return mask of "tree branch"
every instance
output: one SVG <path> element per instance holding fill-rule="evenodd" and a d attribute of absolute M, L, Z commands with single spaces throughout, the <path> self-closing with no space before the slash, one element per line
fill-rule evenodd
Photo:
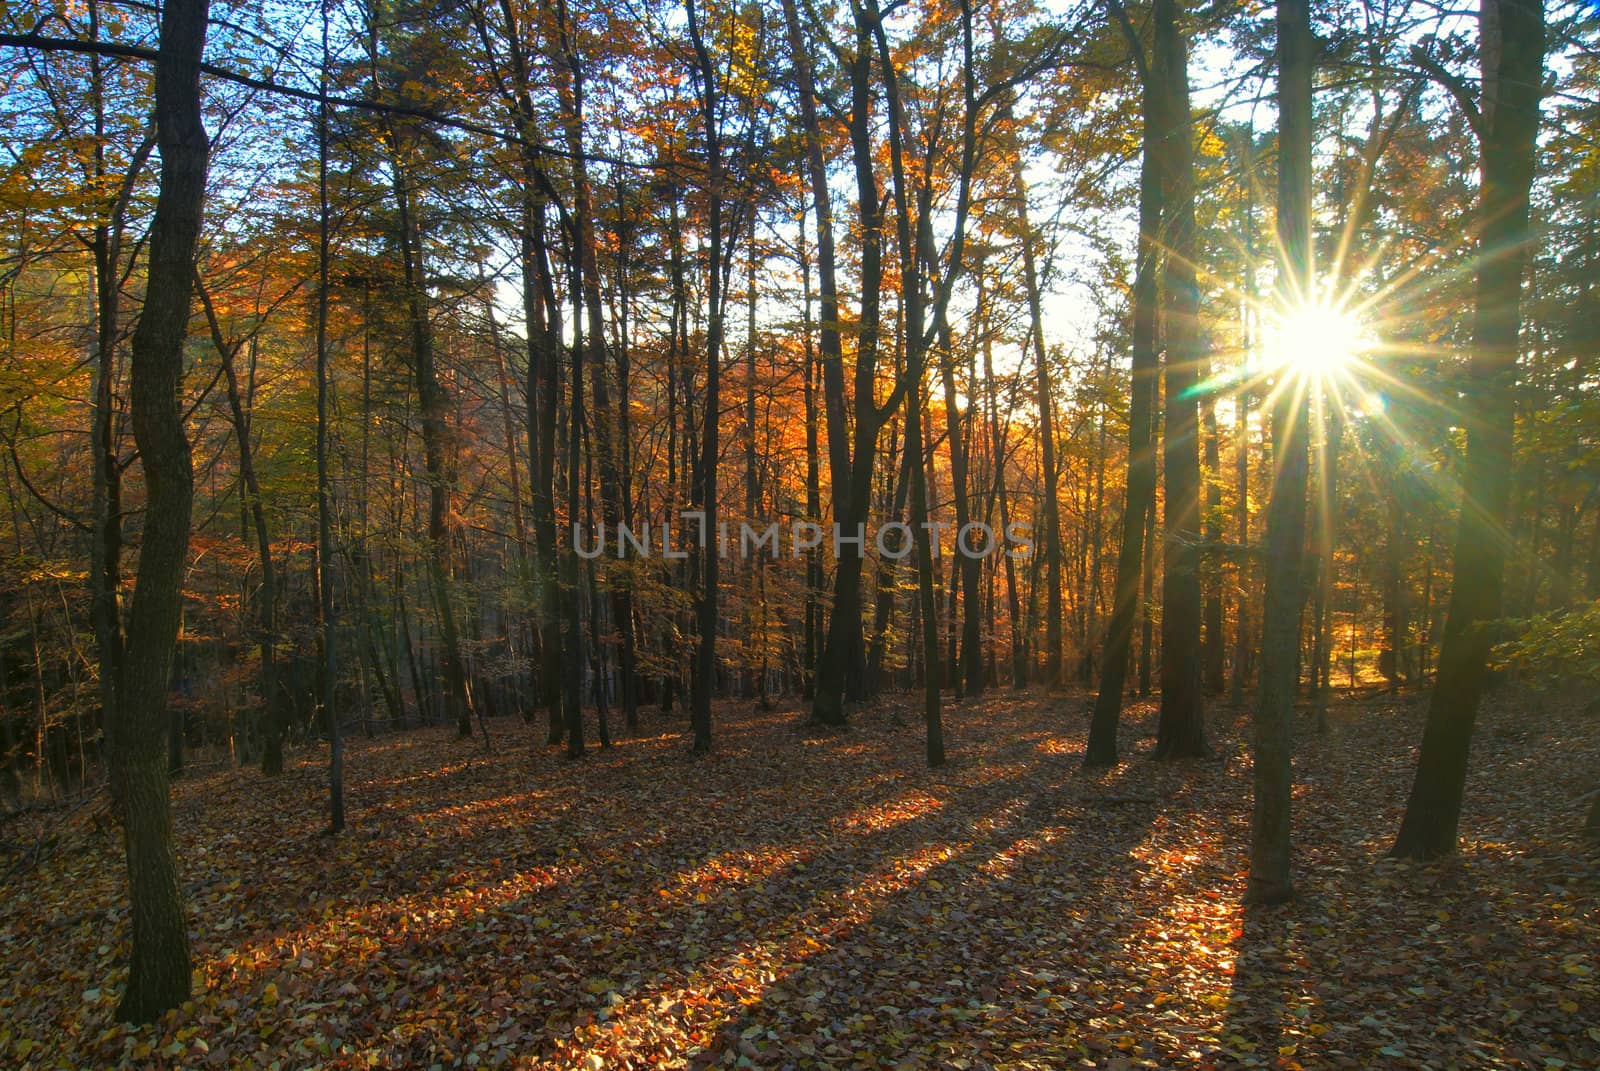
<path fill-rule="evenodd" d="M 1463 79 L 1447 70 L 1431 57 L 1421 45 L 1413 45 L 1410 50 L 1410 59 L 1425 75 L 1448 91 L 1461 110 L 1476 135 L 1481 140 L 1484 134 L 1482 116 L 1469 88 Z"/>
<path fill-rule="evenodd" d="M 382 102 L 368 99 L 325 95 L 242 73 L 210 63 L 202 63 L 199 68 L 203 73 L 228 82 L 289 98 L 393 116 L 407 117 L 517 145 L 541 155 L 571 159 L 567 151 L 546 144 L 531 142 L 515 134 L 418 106 Z M 24 34 L 0 34 L 0 47 L 97 55 L 132 59 L 154 63 L 158 50 L 150 47 L 42 35 L 36 31 Z M 659 170 L 657 165 L 589 153 L 588 159 L 617 166 L 643 170 Z"/>

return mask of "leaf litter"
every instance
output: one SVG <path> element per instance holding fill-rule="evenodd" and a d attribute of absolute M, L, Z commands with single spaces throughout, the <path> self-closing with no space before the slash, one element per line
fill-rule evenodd
<path fill-rule="evenodd" d="M 1330 734 L 1318 738 L 1303 716 L 1296 765 L 1297 902 L 1277 909 L 1242 908 L 1250 803 L 1247 717 L 1220 705 L 1212 710 L 1214 761 L 1152 762 L 1153 708 L 1136 704 L 1123 720 L 1123 763 L 1105 772 L 1080 768 L 1087 698 L 1002 692 L 946 710 L 951 765 L 927 772 L 912 707 L 888 703 L 860 712 L 846 733 L 799 732 L 799 712 L 720 705 L 716 754 L 691 759 L 679 722 L 645 711 L 643 734 L 571 764 L 509 719 L 496 726 L 497 754 L 434 728 L 349 744 L 347 792 L 353 827 L 338 840 L 324 836 L 325 775 L 313 750 L 275 781 L 252 770 L 215 771 L 175 783 L 173 813 L 196 972 L 195 999 L 154 1026 L 135 1029 L 114 1022 L 129 939 L 120 840 L 106 825 L 30 815 L 26 821 L 60 826 L 54 851 L 10 879 L 0 906 L 0 1066 L 186 1068 L 581 1068 L 676 1067 L 1031 1068 L 1600 1067 L 1600 850 L 1577 833 L 1599 763 L 1600 721 L 1570 706 L 1497 696 L 1479 723 L 1459 857 L 1423 866 L 1385 858 L 1405 801 L 1423 707 L 1409 698 L 1335 706 Z"/>

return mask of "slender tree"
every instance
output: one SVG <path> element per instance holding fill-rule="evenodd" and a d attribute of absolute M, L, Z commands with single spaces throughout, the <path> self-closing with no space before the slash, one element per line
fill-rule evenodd
<path fill-rule="evenodd" d="M 1265 544 L 1266 566 L 1260 694 L 1253 729 L 1253 807 L 1250 876 L 1245 898 L 1252 903 L 1277 903 L 1293 897 L 1290 844 L 1294 691 L 1296 686 L 1306 518 L 1310 385 L 1284 368 L 1269 400 L 1273 442 L 1273 483 L 1267 510 Z M 1313 296 L 1311 173 L 1313 47 L 1308 0 L 1283 0 L 1277 9 L 1279 142 L 1277 237 L 1280 256 L 1277 299 L 1281 313 L 1301 307 Z"/>
<path fill-rule="evenodd" d="M 328 0 L 323 0 L 320 5 L 322 61 L 319 70 L 318 135 L 318 254 L 315 331 L 317 399 L 316 408 L 317 546 L 318 636 L 321 655 L 319 700 L 330 742 L 329 783 L 330 830 L 336 834 L 344 830 L 343 738 L 337 702 L 337 654 L 333 594 L 332 486 L 329 465 L 329 400 L 330 380 L 328 335 L 330 235 L 328 180 L 328 123 L 327 82 L 329 65 Z"/>
<path fill-rule="evenodd" d="M 1143 119 L 1142 152 L 1138 199 L 1138 241 L 1131 301 L 1132 335 L 1132 384 L 1128 422 L 1128 468 L 1120 544 L 1098 694 L 1092 714 L 1084 762 L 1091 766 L 1108 766 L 1117 762 L 1117 735 L 1138 607 L 1146 521 L 1155 499 L 1156 468 L 1153 437 L 1154 384 L 1158 374 L 1156 348 L 1159 242 L 1163 198 L 1162 181 L 1166 98 L 1159 84 L 1165 77 L 1162 54 L 1150 58 L 1120 3 L 1113 0 L 1111 11 L 1122 27 L 1141 79 Z"/>
<path fill-rule="evenodd" d="M 718 618 L 717 481 L 720 404 L 720 370 L 724 328 L 724 261 L 732 257 L 731 242 L 724 233 L 723 175 L 718 71 L 705 41 L 695 0 L 685 0 L 685 8 L 699 82 L 699 108 L 706 164 L 708 249 L 706 369 L 696 504 L 703 517 L 698 559 L 701 567 L 697 620 L 699 631 L 698 648 L 693 679 L 691 714 L 694 754 L 707 754 L 712 746 L 711 701 L 716 681 L 716 638 Z"/>
<path fill-rule="evenodd" d="M 1534 172 L 1544 65 L 1545 31 L 1542 0 L 1481 0 L 1480 15 L 1481 90 L 1476 106 L 1457 82 L 1458 100 L 1478 136 L 1480 177 L 1476 215 L 1478 239 L 1472 341 L 1463 416 L 1468 439 L 1454 556 L 1453 583 L 1435 682 L 1413 785 L 1393 854 L 1422 860 L 1455 852 L 1472 735 L 1483 689 L 1494 619 L 1499 615 L 1507 550 L 1503 526 L 1510 497 L 1514 419 L 1514 398 L 1521 326 L 1522 284 L 1530 259 L 1530 189 Z M 1432 63 L 1419 48 L 1417 58 Z"/>
<path fill-rule="evenodd" d="M 1198 416 L 1204 337 L 1199 319 L 1193 167 L 1193 129 L 1188 86 L 1187 44 L 1179 20 L 1178 0 L 1155 0 L 1153 7 L 1154 49 L 1165 75 L 1161 85 L 1170 98 L 1163 111 L 1165 119 L 1163 158 L 1163 314 L 1165 337 L 1163 476 L 1165 482 L 1161 635 L 1161 694 L 1155 755 L 1159 758 L 1199 757 L 1210 754 L 1204 731 L 1201 653 L 1202 595 L 1199 572 L 1200 516 L 1200 482 Z"/>
<path fill-rule="evenodd" d="M 145 305 L 131 343 L 131 416 L 146 486 L 146 518 L 131 610 L 120 703 L 115 716 L 110 773 L 121 805 L 131 904 L 132 941 L 128 985 L 116 1013 L 124 1022 L 149 1023 L 188 998 L 191 982 L 189 946 L 173 848 L 166 748 L 168 721 L 166 699 L 183 602 L 183 573 L 187 558 L 193 490 L 190 447 L 184 424 L 181 391 L 197 241 L 203 214 L 210 143 L 201 118 L 200 70 L 209 6 L 207 0 L 167 0 L 161 14 L 155 73 L 155 121 L 161 160 L 159 193 L 149 236 L 150 254 Z"/>

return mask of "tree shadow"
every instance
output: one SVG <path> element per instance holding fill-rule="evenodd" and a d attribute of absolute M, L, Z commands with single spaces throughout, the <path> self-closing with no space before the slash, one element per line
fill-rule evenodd
<path fill-rule="evenodd" d="M 1284 1041 L 1284 1019 L 1289 1011 L 1289 995 L 1301 989 L 1295 954 L 1289 944 L 1299 902 L 1275 905 L 1247 903 L 1243 909 L 1238 936 L 1234 945 L 1233 971 L 1219 1035 L 1220 1049 L 1212 1054 L 1225 1062 L 1245 1058 L 1269 1062 L 1295 1056 L 1297 1043 Z"/>
<path fill-rule="evenodd" d="M 1182 802 L 1186 788 L 1157 803 L 1102 808 L 1094 802 L 1148 784 L 1152 771 L 1187 779 L 1184 771 L 1137 761 L 1106 771 L 1071 770 L 1055 777 L 1024 779 L 1028 798 L 989 811 L 965 838 L 908 866 L 808 954 L 790 961 L 759 991 L 742 999 L 690 1067 L 732 1059 L 769 1067 L 796 1061 L 902 1060 L 901 1066 L 988 1066 L 1061 1066 L 1088 1058 L 1141 1053 L 1140 1040 L 1127 1031 L 1094 1029 L 1095 1015 L 1157 997 L 1122 951 L 1142 920 L 1132 914 L 1106 915 L 1100 905 L 1116 902 L 1152 868 L 1138 856 L 1156 818 Z M 1044 902 L 1058 924 L 1041 926 L 1018 907 Z"/>

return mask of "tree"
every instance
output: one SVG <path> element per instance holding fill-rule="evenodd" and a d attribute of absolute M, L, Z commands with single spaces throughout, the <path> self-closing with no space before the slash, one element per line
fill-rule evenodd
<path fill-rule="evenodd" d="M 328 22 L 328 0 L 320 0 L 321 55 L 317 123 L 318 248 L 315 323 L 317 531 L 317 618 L 320 653 L 320 704 L 330 743 L 329 770 L 329 797 L 330 831 L 337 835 L 345 826 L 343 767 L 343 737 L 336 697 L 338 665 L 333 593 L 332 483 L 329 462 L 329 305 L 330 233 L 328 163 L 328 117 L 327 90 L 329 61 Z"/>
<path fill-rule="evenodd" d="M 1265 546 L 1266 563 L 1260 695 L 1253 728 L 1254 780 L 1250 876 L 1245 898 L 1251 902 L 1276 903 L 1293 897 L 1290 850 L 1294 696 L 1297 679 L 1308 478 L 1309 384 L 1284 368 L 1269 399 L 1273 444 L 1273 483 L 1267 511 Z M 1283 0 L 1277 8 L 1279 77 L 1279 160 L 1277 234 L 1280 251 L 1277 300 L 1282 313 L 1313 301 L 1311 177 L 1313 41 L 1307 0 Z"/>
<path fill-rule="evenodd" d="M 238 448 L 240 476 L 260 560 L 261 580 L 257 600 L 258 641 L 261 661 L 260 682 L 263 703 L 262 724 L 262 772 L 273 778 L 283 773 L 283 721 L 279 691 L 276 650 L 278 639 L 278 574 L 256 466 L 250 416 L 246 410 L 236 365 L 237 352 L 248 342 L 246 338 L 227 339 L 215 306 L 203 284 L 198 287 L 211 337 L 222 365 L 229 411 Z"/>
<path fill-rule="evenodd" d="M 694 754 L 707 754 L 711 747 L 711 698 L 716 685 L 716 637 L 718 622 L 718 593 L 717 504 L 718 426 L 720 419 L 720 371 L 725 320 L 725 264 L 733 261 L 732 236 L 724 233 L 723 170 L 719 87 L 716 68 L 704 38 L 695 0 L 684 0 L 699 82 L 699 107 L 706 164 L 709 243 L 707 277 L 708 325 L 706 339 L 706 378 L 702 411 L 701 452 L 697 471 L 696 504 L 701 514 L 701 537 L 699 541 L 700 587 L 697 615 L 699 642 L 693 678 L 691 716 Z"/>
<path fill-rule="evenodd" d="M 411 364 L 420 412 L 428 499 L 427 522 L 429 583 L 439 621 L 447 714 L 462 737 L 472 736 L 475 708 L 464 660 L 451 583 L 451 517 L 456 478 L 450 456 L 450 396 L 438 372 L 438 349 L 432 317 L 429 270 L 421 215 L 424 187 L 417 151 L 426 136 L 388 111 L 384 113 L 382 131 L 394 208 L 394 237 L 400 253 Z M 367 49 L 375 94 L 379 89 L 381 34 L 386 25 L 382 0 L 369 0 Z M 402 54 L 392 58 L 404 64 L 424 63 L 423 57 Z"/>
<path fill-rule="evenodd" d="M 1154 45 L 1158 66 L 1166 73 L 1161 86 L 1166 95 L 1163 159 L 1163 314 L 1165 338 L 1163 477 L 1165 482 L 1161 645 L 1161 695 L 1155 756 L 1159 758 L 1204 757 L 1211 753 L 1204 734 L 1201 659 L 1202 596 L 1199 571 L 1200 503 L 1198 412 L 1204 342 L 1199 316 L 1193 181 L 1193 121 L 1190 107 L 1186 41 L 1178 23 L 1177 0 L 1154 0 Z"/>
<path fill-rule="evenodd" d="M 1117 732 L 1130 658 L 1143 560 L 1145 520 L 1154 505 L 1156 476 L 1153 418 L 1158 371 L 1156 350 L 1159 244 L 1163 205 L 1163 154 L 1169 143 L 1161 134 L 1167 127 L 1167 97 L 1160 85 L 1166 81 L 1165 52 L 1149 57 L 1119 1 L 1112 2 L 1112 13 L 1123 29 L 1140 75 L 1143 117 L 1142 154 L 1138 188 L 1138 231 L 1135 274 L 1131 297 L 1132 340 L 1132 386 L 1128 420 L 1128 462 L 1122 530 L 1098 694 L 1093 708 L 1084 762 L 1091 766 L 1110 766 L 1117 762 Z"/>
<path fill-rule="evenodd" d="M 1520 344 L 1522 285 L 1529 261 L 1529 213 L 1543 83 L 1545 33 L 1542 0 L 1481 0 L 1479 23 L 1482 86 L 1476 106 L 1457 81 L 1458 102 L 1478 136 L 1480 181 L 1476 217 L 1478 240 L 1471 351 L 1462 406 L 1468 446 L 1455 544 L 1452 587 L 1438 669 L 1412 789 L 1392 853 L 1403 858 L 1427 859 L 1455 852 L 1472 735 L 1483 690 L 1494 621 L 1500 611 L 1507 547 L 1503 532 L 1511 485 L 1515 385 Z M 1419 48 L 1416 58 L 1445 75 Z"/>
<path fill-rule="evenodd" d="M 190 452 L 180 398 L 197 242 L 203 213 L 209 144 L 202 121 L 199 77 L 209 9 L 207 0 L 168 0 L 162 13 L 155 71 L 155 121 L 161 160 L 159 193 L 149 239 L 150 255 L 145 305 L 131 343 L 131 415 L 147 489 L 147 515 L 130 616 L 121 705 L 116 713 L 111 753 L 112 775 L 121 807 L 131 903 L 132 941 L 128 987 L 118 1007 L 119 1019 L 148 1023 L 188 998 L 191 985 L 189 947 L 173 849 L 167 766 L 167 693 L 182 605 L 193 491 Z"/>
<path fill-rule="evenodd" d="M 871 487 L 879 432 L 905 393 L 906 378 L 900 378 L 890 400 L 880 407 L 875 400 L 880 342 L 883 210 L 874 165 L 872 102 L 873 15 L 858 1 L 852 4 L 855 49 L 848 59 L 851 94 L 849 125 L 862 236 L 859 273 L 861 296 L 858 312 L 852 439 L 848 455 L 848 478 L 843 489 L 835 487 L 836 498 L 843 490 L 846 506 L 835 513 L 842 534 L 850 537 L 864 531 L 871 504 Z M 859 649 L 864 553 L 858 545 L 849 553 L 839 553 L 833 588 L 835 600 L 818 669 L 811 721 L 840 727 L 848 722 L 845 711 L 846 680 L 853 650 Z"/>

